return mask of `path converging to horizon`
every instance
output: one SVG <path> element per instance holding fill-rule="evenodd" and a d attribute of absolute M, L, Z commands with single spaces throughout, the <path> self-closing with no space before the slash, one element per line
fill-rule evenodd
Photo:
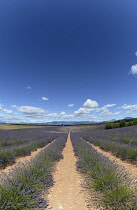
<path fill-rule="evenodd" d="M 76 167 L 76 162 L 77 160 L 74 154 L 73 148 L 70 139 L 70 134 L 69 132 L 66 145 L 63 151 L 63 159 L 57 163 L 56 168 L 56 170 L 53 175 L 55 182 L 54 186 L 51 188 L 48 197 L 49 204 L 48 209 L 59 210 L 59 209 L 70 210 L 68 209 L 75 210 L 87 210 L 87 204 L 86 199 L 87 201 L 87 195 L 84 188 L 83 189 L 81 185 L 83 181 L 81 175 L 77 172 Z"/>

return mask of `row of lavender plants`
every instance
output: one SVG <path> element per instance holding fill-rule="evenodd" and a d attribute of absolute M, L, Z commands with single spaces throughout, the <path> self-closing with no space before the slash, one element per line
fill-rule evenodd
<path fill-rule="evenodd" d="M 55 139 L 61 135 L 58 133 L 43 133 L 41 136 L 41 133 L 40 133 L 35 132 L 31 134 L 31 137 L 33 137 L 33 140 L 30 140 L 30 138 L 27 142 L 20 144 L 22 145 L 17 145 L 17 144 L 9 146 L 1 147 L 0 150 L 0 167 L 1 169 L 6 167 L 7 166 L 12 164 L 15 163 L 15 159 L 18 157 L 29 155 L 30 155 L 32 151 L 37 150 L 35 149 L 40 148 L 45 146 L 49 143 L 53 141 Z M 28 138 L 28 133 L 26 133 L 26 134 Z M 24 131 L 24 135 L 25 137 L 25 133 Z"/>
<path fill-rule="evenodd" d="M 100 130 L 87 131 L 83 131 L 83 133 L 85 132 L 89 135 L 93 134 L 92 135 L 93 137 L 98 138 L 107 139 L 118 142 L 132 145 L 134 146 L 137 145 L 137 126 L 129 126 L 131 127 L 126 127 L 107 130 L 104 129 Z"/>
<path fill-rule="evenodd" d="M 15 145 L 20 145 L 26 143 L 30 141 L 37 140 L 35 139 L 46 137 L 44 136 L 48 135 L 49 131 L 47 131 L 43 128 L 38 128 L 40 129 L 28 129 L 12 130 L 0 130 L 0 147 L 10 146 Z"/>
<path fill-rule="evenodd" d="M 25 164 L 18 164 L 18 166 L 7 175 L 3 173 L 3 176 L 1 176 L 0 185 L 0 209 L 5 210 L 31 210 L 45 208 L 48 206 L 47 201 L 40 196 L 44 193 L 48 193 L 48 188 L 52 186 L 54 182 L 53 181 L 52 172 L 54 168 L 55 162 L 61 159 L 62 157 L 62 151 L 65 146 L 65 145 L 67 138 L 67 134 L 61 134 L 57 139 L 42 151 L 41 152 L 37 154 L 37 156 L 30 161 Z"/>
<path fill-rule="evenodd" d="M 115 155 L 123 160 L 128 160 L 134 163 L 135 162 L 137 161 L 137 126 L 131 126 L 133 127 L 116 128 L 118 129 L 108 130 L 101 130 L 89 132 L 82 132 L 77 133 L 77 135 L 95 145 L 106 151 L 110 151 Z"/>
<path fill-rule="evenodd" d="M 77 168 L 81 172 L 85 174 L 86 174 L 86 181 L 89 189 L 93 189 L 99 193 L 100 197 L 101 206 L 104 206 L 105 209 L 122 210 L 136 210 L 137 208 L 136 195 L 135 191 L 130 185 L 131 182 L 123 168 L 119 169 L 119 166 L 114 163 L 104 156 L 103 156 L 99 153 L 90 145 L 86 142 L 80 138 L 74 133 L 71 134 L 71 139 L 74 149 L 75 155 L 78 157 Z"/>

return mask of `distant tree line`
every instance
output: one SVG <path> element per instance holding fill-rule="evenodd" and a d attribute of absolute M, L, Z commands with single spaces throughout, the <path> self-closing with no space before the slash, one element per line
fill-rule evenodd
<path fill-rule="evenodd" d="M 134 119 L 125 119 L 114 121 L 113 123 L 109 123 L 105 125 L 105 129 L 110 129 L 123 127 L 137 125 L 137 118 L 132 118 Z"/>

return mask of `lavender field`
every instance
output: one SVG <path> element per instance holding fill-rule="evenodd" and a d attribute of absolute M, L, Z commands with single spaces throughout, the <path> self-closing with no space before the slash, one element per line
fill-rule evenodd
<path fill-rule="evenodd" d="M 0 130 L 0 169 L 1 167 L 0 176 L 0 209 L 5 210 L 11 210 L 48 209 L 48 201 L 42 197 L 42 192 L 46 193 L 54 184 L 53 173 L 56 161 L 57 163 L 62 157 L 63 159 L 62 152 L 67 140 L 68 132 L 70 135 L 74 152 L 77 158 L 76 169 L 79 173 L 83 174 L 85 180 L 83 187 L 88 188 L 90 195 L 90 191 L 95 191 L 98 197 L 97 202 L 99 207 L 103 209 L 118 210 L 137 210 L 137 185 L 135 179 L 131 177 L 125 169 L 114 161 L 112 161 L 94 149 L 92 145 L 95 145 L 108 152 L 119 158 L 123 161 L 127 161 L 136 168 L 137 154 L 137 126 L 133 126 L 113 129 L 111 130 L 105 130 L 103 125 L 100 126 L 96 125 L 87 125 L 82 126 L 54 126 L 42 127 L 5 130 Z M 36 150 L 38 148 L 44 148 L 33 158 L 31 160 L 24 163 L 18 163 L 15 168 L 14 166 L 16 158 L 31 155 L 31 152 Z M 14 167 L 9 173 L 3 172 L 3 169 L 10 165 Z M 93 199 L 92 197 L 90 206 L 92 210 Z"/>
<path fill-rule="evenodd" d="M 136 164 L 137 158 L 137 125 L 129 127 L 118 128 L 111 130 L 102 130 L 86 132 L 81 132 L 77 133 L 77 135 L 95 145 L 106 151 L 110 151 L 115 155 L 123 160 L 127 160 L 131 162 Z"/>
<path fill-rule="evenodd" d="M 0 165 L 1 169 L 5 168 L 9 165 L 13 165 L 13 169 L 6 173 L 1 170 L 0 177 L 0 209 L 31 209 L 46 208 L 47 202 L 40 196 L 41 190 L 47 191 L 48 188 L 53 185 L 53 181 L 52 174 L 53 167 L 56 161 L 59 161 L 62 156 L 62 149 L 64 148 L 67 137 L 67 133 L 56 132 L 55 129 L 51 129 L 47 130 L 43 128 L 25 128 L 27 129 L 5 130 L 0 130 Z M 34 158 L 29 161 L 21 163 L 19 162 L 14 168 L 14 164 L 17 157 L 23 156 L 30 155 L 32 151 L 36 150 L 38 148 L 45 148 L 38 153 Z M 50 146 L 43 147 L 48 144 Z"/>
<path fill-rule="evenodd" d="M 52 132 L 48 132 L 41 128 L 37 129 L 33 129 L 13 130 L 0 130 L 0 168 L 4 168 L 8 165 L 10 165 L 14 163 L 16 158 L 19 157 L 23 156 L 30 155 L 30 153 L 38 148 L 44 147 L 46 145 L 51 142 L 55 139 L 60 136 L 60 133 Z"/>

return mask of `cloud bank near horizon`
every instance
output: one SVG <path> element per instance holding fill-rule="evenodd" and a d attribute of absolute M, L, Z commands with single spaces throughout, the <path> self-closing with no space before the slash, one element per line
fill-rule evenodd
<path fill-rule="evenodd" d="M 29 106 L 24 106 L 10 105 L 11 109 L 7 109 L 3 108 L 3 105 L 0 105 L 0 113 L 1 111 L 0 120 L 2 121 L 9 122 L 7 123 L 13 122 L 11 123 L 18 122 L 24 122 L 29 123 L 34 122 L 32 123 L 42 122 L 55 121 L 53 120 L 64 121 L 70 121 L 68 120 L 75 121 L 77 120 L 82 121 L 97 121 L 97 122 L 106 120 L 108 117 L 115 118 L 116 115 L 119 119 L 122 115 L 122 113 L 129 114 L 137 114 L 137 104 L 133 105 L 129 105 L 125 104 L 119 107 L 118 108 L 116 104 L 107 104 L 102 107 L 99 107 L 99 103 L 96 101 L 91 99 L 87 99 L 79 109 L 75 110 L 71 113 L 67 115 L 66 111 L 61 111 L 60 113 L 54 112 L 50 112 L 47 110 L 39 107 Z M 67 106 L 70 107 L 74 107 L 74 104 L 68 104 L 72 106 Z M 119 109 L 119 111 L 116 110 Z"/>

